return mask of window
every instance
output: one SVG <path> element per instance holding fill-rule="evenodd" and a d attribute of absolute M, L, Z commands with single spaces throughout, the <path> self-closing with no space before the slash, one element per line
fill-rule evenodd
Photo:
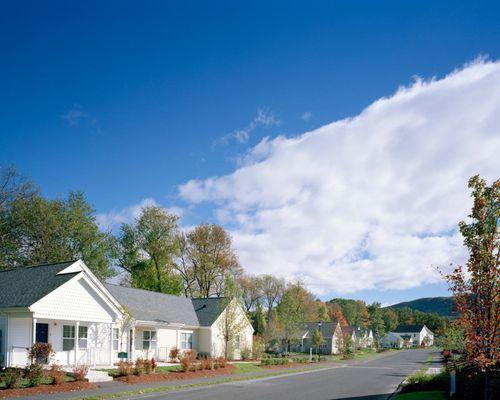
<path fill-rule="evenodd" d="M 84 326 L 79 326 L 78 341 L 78 347 L 81 349 L 87 349 L 88 339 L 88 327 Z"/>
<path fill-rule="evenodd" d="M 113 328 L 113 349 L 114 351 L 118 351 L 119 349 L 119 329 L 117 328 Z"/>
<path fill-rule="evenodd" d="M 240 335 L 237 335 L 235 338 L 235 349 L 239 350 L 240 348 Z"/>
<path fill-rule="evenodd" d="M 156 331 L 143 331 L 143 349 L 146 350 L 156 349 Z"/>
<path fill-rule="evenodd" d="M 75 326 L 65 325 L 63 327 L 63 351 L 68 351 L 73 349 L 75 344 Z"/>
<path fill-rule="evenodd" d="M 191 333 L 186 332 L 182 332 L 181 335 L 181 349 L 192 349 L 192 338 L 193 334 Z"/>

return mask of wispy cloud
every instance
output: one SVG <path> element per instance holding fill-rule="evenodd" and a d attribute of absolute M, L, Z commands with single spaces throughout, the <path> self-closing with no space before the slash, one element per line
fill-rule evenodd
<path fill-rule="evenodd" d="M 97 119 L 91 115 L 91 114 L 84 110 L 82 106 L 78 104 L 74 104 L 71 109 L 67 112 L 61 115 L 61 118 L 66 121 L 68 125 L 74 127 L 79 125 L 84 122 L 88 123 L 92 126 L 97 130 L 100 131 Z"/>
<path fill-rule="evenodd" d="M 301 118 L 301 120 L 305 121 L 309 121 L 313 116 L 312 112 L 308 111 L 307 111 L 303 113 L 300 118 Z"/>
<path fill-rule="evenodd" d="M 230 133 L 225 135 L 218 139 L 213 143 L 216 145 L 221 144 L 225 145 L 234 140 L 239 143 L 247 143 L 252 133 L 253 132 L 260 127 L 267 128 L 280 125 L 281 121 L 275 117 L 273 112 L 261 109 L 258 109 L 256 114 L 254 118 L 250 121 L 246 127 L 242 129 L 238 129 Z"/>
<path fill-rule="evenodd" d="M 441 280 L 433 267 L 463 261 L 466 254 L 456 223 L 470 212 L 471 200 L 466 184 L 470 176 L 479 173 L 490 181 L 497 179 L 500 168 L 500 136 L 498 132 L 500 121 L 500 63 L 479 60 L 441 79 L 417 80 L 409 86 L 400 88 L 393 96 L 376 101 L 355 117 L 338 121 L 293 138 L 280 137 L 264 140 L 250 151 L 244 166 L 239 166 L 229 175 L 202 180 L 192 180 L 179 187 L 180 196 L 192 206 L 202 202 L 212 203 L 216 216 L 230 227 L 242 264 L 251 273 L 269 273 L 301 279 L 318 294 L 332 292 L 345 293 L 371 289 L 406 289 Z"/>

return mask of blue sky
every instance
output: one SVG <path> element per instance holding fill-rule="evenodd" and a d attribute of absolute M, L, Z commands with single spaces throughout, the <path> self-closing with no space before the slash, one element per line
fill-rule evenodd
<path fill-rule="evenodd" d="M 203 221 L 219 222 L 234 230 L 237 245 L 250 272 L 261 273 L 264 262 L 279 265 L 279 258 L 255 259 L 248 252 L 273 252 L 256 245 L 264 231 L 273 248 L 281 248 L 264 224 L 244 223 L 265 210 L 276 209 L 275 205 L 251 203 L 243 214 L 234 211 L 242 208 L 225 195 L 204 193 L 197 199 L 190 190 L 178 192 L 189 181 L 203 184 L 207 178 L 230 176 L 246 165 L 256 165 L 280 144 L 278 137 L 290 139 L 340 119 L 355 116 L 379 98 L 392 96 L 400 86 L 411 86 L 415 76 L 439 79 L 484 54 L 494 61 L 500 57 L 500 4 L 496 2 L 409 2 L 394 1 L 304 2 L 151 2 L 5 2 L 0 17 L 0 162 L 13 164 L 37 182 L 48 197 L 63 196 L 70 190 L 83 190 L 99 214 L 134 215 L 130 208 L 148 199 L 181 211 L 185 227 Z M 338 285 L 323 286 L 313 283 L 318 276 L 304 274 L 289 260 L 272 272 L 303 279 L 321 296 L 341 295 L 390 302 L 422 296 L 447 294 L 444 286 L 429 278 L 408 286 L 374 281 L 366 286 L 353 284 L 349 293 L 342 293 Z M 356 252 L 362 261 L 378 259 L 374 249 L 357 245 L 329 259 L 317 258 L 331 272 Z M 407 234 L 414 237 L 450 238 L 451 218 L 445 223 L 438 223 Z M 315 259 L 328 241 L 317 241 L 296 262 Z M 498 166 L 486 152 L 477 160 L 486 176 Z M 353 238 L 371 240 L 373 229 L 360 229 Z M 260 143 L 264 155 L 251 150 Z M 463 199 L 455 214 L 463 215 Z M 394 265 L 394 274 L 407 265 Z M 459 183 L 467 197 L 465 181 Z M 384 219 L 373 225 L 383 226 Z"/>

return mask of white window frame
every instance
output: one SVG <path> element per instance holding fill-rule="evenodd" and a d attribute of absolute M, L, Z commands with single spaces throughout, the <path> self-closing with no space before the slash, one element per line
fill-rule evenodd
<path fill-rule="evenodd" d="M 78 329 L 78 345 L 79 349 L 88 349 L 88 327 L 84 325 L 80 325 Z"/>
<path fill-rule="evenodd" d="M 63 351 L 70 351 L 74 350 L 75 346 L 75 333 L 76 329 L 75 325 L 63 325 L 62 328 L 62 340 L 63 344 L 62 345 Z M 66 348 L 65 343 L 69 341 L 73 342 L 72 343 L 71 347 Z M 65 332 L 65 328 L 69 328 L 68 329 L 69 332 Z"/>
<path fill-rule="evenodd" d="M 113 350 L 115 351 L 119 351 L 120 339 L 119 328 L 112 328 L 112 332 Z"/>
<path fill-rule="evenodd" d="M 180 335 L 180 345 L 182 350 L 189 350 L 193 349 L 193 332 L 181 332 Z"/>
<path fill-rule="evenodd" d="M 142 342 L 143 350 L 154 350 L 156 349 L 157 339 L 157 332 L 154 330 L 146 330 L 142 332 Z"/>

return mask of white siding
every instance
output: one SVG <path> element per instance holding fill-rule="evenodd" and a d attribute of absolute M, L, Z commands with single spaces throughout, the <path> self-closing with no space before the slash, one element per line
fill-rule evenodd
<path fill-rule="evenodd" d="M 237 312 L 234 317 L 238 322 L 233 325 L 243 326 L 240 332 L 240 344 L 239 348 L 236 348 L 235 343 L 228 343 L 228 357 L 232 359 L 241 359 L 241 350 L 247 348 L 252 349 L 253 345 L 253 328 L 244 311 L 234 299 L 232 304 L 233 304 L 237 304 Z M 212 345 L 212 355 L 216 357 L 225 355 L 225 349 L 226 345 L 223 333 L 224 320 L 227 307 L 221 314 L 211 327 L 212 333 L 211 337 Z M 230 304 L 228 308 L 232 306 Z"/>
<path fill-rule="evenodd" d="M 116 316 L 109 306 L 104 302 L 90 285 L 82 278 L 70 281 L 64 285 L 61 286 L 34 304 L 30 309 L 34 312 L 35 318 L 56 319 L 72 321 L 103 322 L 113 322 Z"/>
<path fill-rule="evenodd" d="M 8 334 L 10 357 L 10 366 L 26 366 L 28 363 L 27 350 L 32 344 L 32 318 L 28 317 L 9 317 L 8 326 Z"/>
<path fill-rule="evenodd" d="M 157 356 L 158 360 L 163 361 L 168 361 L 170 350 L 175 347 L 177 347 L 177 330 L 175 329 L 162 328 L 157 330 L 158 340 L 158 347 Z"/>
<path fill-rule="evenodd" d="M 198 351 L 201 353 L 205 353 L 210 354 L 212 353 L 211 342 L 211 330 L 209 329 L 199 329 L 198 332 Z"/>

